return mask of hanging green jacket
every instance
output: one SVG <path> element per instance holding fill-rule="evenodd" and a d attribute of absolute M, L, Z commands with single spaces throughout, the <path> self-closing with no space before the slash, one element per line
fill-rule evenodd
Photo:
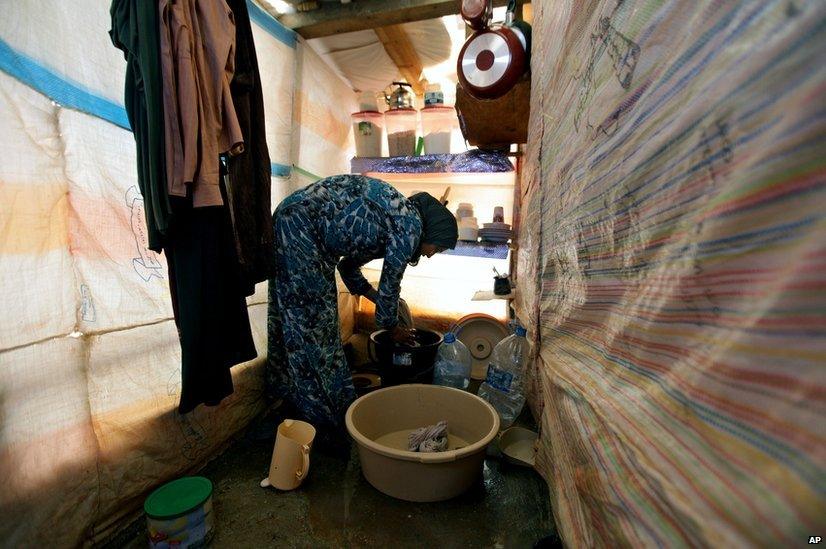
<path fill-rule="evenodd" d="M 167 229 L 171 210 L 167 192 L 164 134 L 164 125 L 158 8 L 158 2 L 146 0 L 113 0 L 110 11 L 112 25 L 110 33 L 113 44 L 124 52 L 127 63 L 125 86 L 125 107 L 136 142 L 138 181 L 144 201 L 149 248 L 157 252 L 163 248 L 163 237 Z"/>

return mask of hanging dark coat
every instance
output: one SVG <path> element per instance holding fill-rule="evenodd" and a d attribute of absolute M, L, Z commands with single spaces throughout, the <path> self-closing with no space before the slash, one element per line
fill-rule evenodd
<path fill-rule="evenodd" d="M 226 0 L 234 15 L 236 30 L 235 57 L 235 73 L 230 85 L 232 98 L 244 138 L 245 151 L 237 156 L 226 157 L 228 177 L 225 181 L 228 202 L 242 277 L 246 284 L 247 296 L 252 294 L 254 284 L 265 280 L 274 274 L 274 266 L 271 200 L 271 167 L 265 131 L 263 95 L 251 25 L 245 0 Z"/>

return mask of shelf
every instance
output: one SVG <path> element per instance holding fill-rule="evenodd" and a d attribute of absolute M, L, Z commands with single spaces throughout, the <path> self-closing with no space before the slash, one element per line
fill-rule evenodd
<path fill-rule="evenodd" d="M 491 290 L 487 291 L 483 290 L 479 290 L 473 295 L 472 301 L 480 301 L 503 300 L 509 300 L 514 299 L 516 294 L 512 291 L 506 295 L 497 295 Z"/>
<path fill-rule="evenodd" d="M 475 149 L 464 153 L 378 158 L 355 157 L 351 159 L 351 173 L 358 174 L 368 174 L 372 173 L 381 174 L 486 174 L 514 172 L 514 168 L 506 153 L 491 152 Z"/>
<path fill-rule="evenodd" d="M 485 187 L 513 187 L 515 182 L 515 172 L 487 173 L 394 173 L 368 172 L 363 175 L 382 180 L 393 185 L 413 185 L 418 188 L 433 185 L 440 187 L 439 195 L 445 186 L 458 187 L 462 186 Z"/>
<path fill-rule="evenodd" d="M 472 242 L 458 241 L 455 249 L 443 251 L 444 255 L 449 255 L 467 257 L 473 257 L 506 260 L 510 249 L 507 243 Z"/>

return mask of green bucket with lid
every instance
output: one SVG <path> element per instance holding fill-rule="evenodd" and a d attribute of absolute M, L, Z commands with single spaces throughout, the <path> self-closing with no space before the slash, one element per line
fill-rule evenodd
<path fill-rule="evenodd" d="M 212 507 L 213 484 L 205 477 L 193 476 L 180 478 L 163 485 L 151 493 L 144 503 L 150 542 L 150 547 L 160 549 L 171 547 L 182 548 L 193 548 L 205 546 L 211 538 L 214 530 L 214 517 Z"/>

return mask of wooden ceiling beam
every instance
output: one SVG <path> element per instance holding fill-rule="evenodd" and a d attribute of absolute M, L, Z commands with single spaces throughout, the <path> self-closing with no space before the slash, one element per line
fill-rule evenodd
<path fill-rule="evenodd" d="M 435 18 L 459 13 L 460 0 L 360 0 L 346 4 L 334 4 L 322 3 L 321 7 L 313 11 L 292 13 L 280 16 L 279 21 L 299 34 L 306 39 L 323 37 L 341 33 L 370 29 Z M 507 0 L 493 0 L 494 7 L 507 6 Z M 525 0 L 516 0 L 520 5 Z"/>
<path fill-rule="evenodd" d="M 423 65 L 412 43 L 404 29 L 401 25 L 391 25 L 374 29 L 385 50 L 398 68 L 400 73 L 411 85 L 416 95 L 423 95 L 427 83 L 422 77 Z"/>

